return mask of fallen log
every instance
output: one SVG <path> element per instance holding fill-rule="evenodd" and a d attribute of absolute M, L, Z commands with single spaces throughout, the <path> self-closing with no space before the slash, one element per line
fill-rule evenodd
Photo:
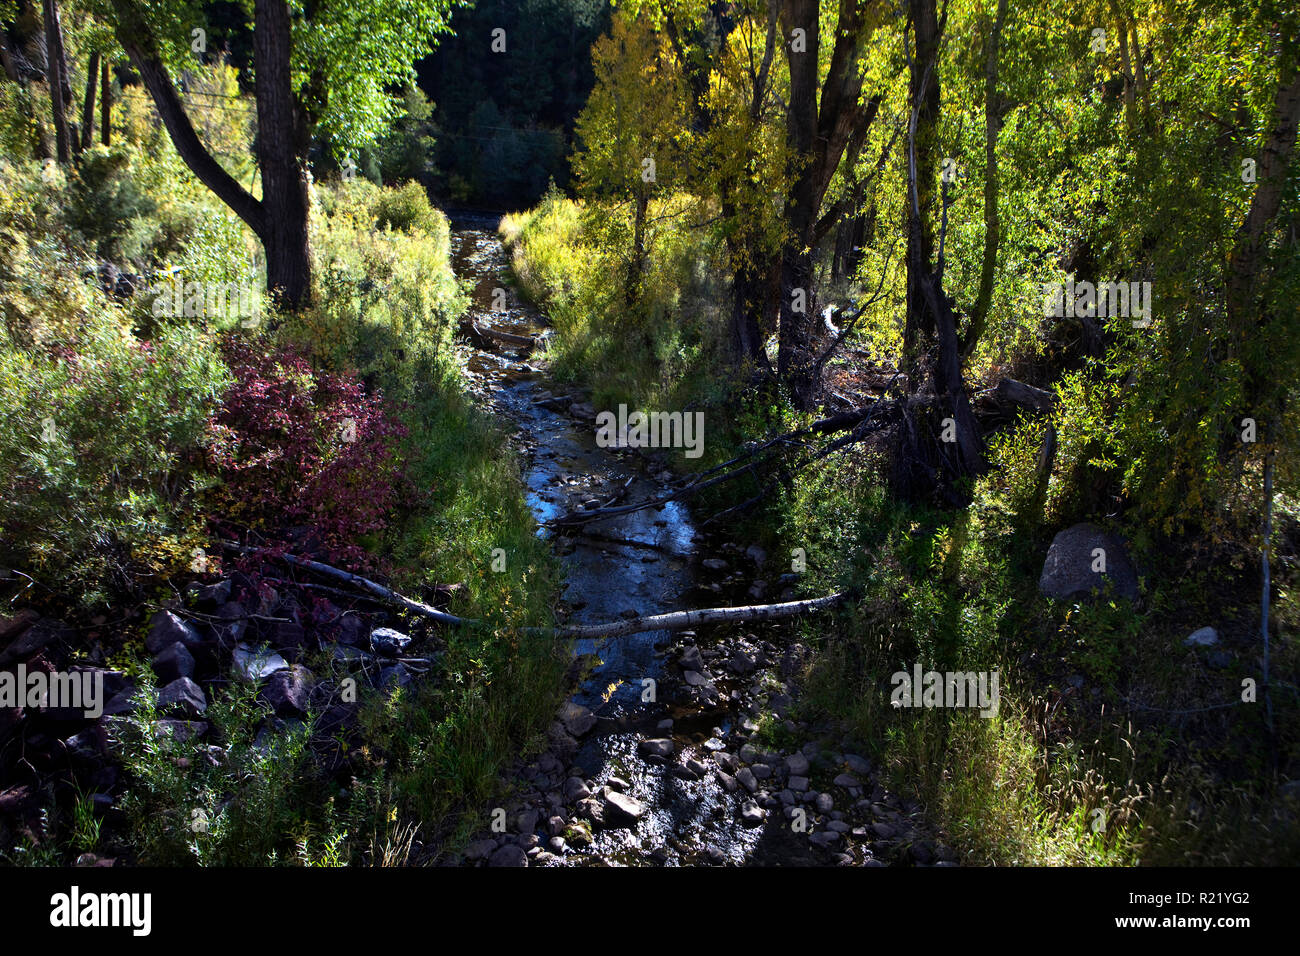
<path fill-rule="evenodd" d="M 260 555 L 273 558 L 295 567 L 300 567 L 351 584 L 387 601 L 433 620 L 452 625 L 471 625 L 479 621 L 459 617 L 406 597 L 371 580 L 341 569 L 316 561 L 281 552 L 243 546 L 233 542 L 221 541 L 223 547 L 236 553 Z"/>
<path fill-rule="evenodd" d="M 493 340 L 517 347 L 535 349 L 544 346 L 544 338 L 540 336 L 525 336 L 507 332 L 493 328 L 470 319 L 461 319 L 461 328 L 467 335 L 478 340 Z"/>
<path fill-rule="evenodd" d="M 1053 410 L 1055 403 L 1055 396 L 1052 392 L 1029 385 L 1010 378 L 1002 378 L 994 389 L 994 394 L 999 400 L 1031 408 L 1041 413 L 1047 413 Z"/>
<path fill-rule="evenodd" d="M 838 592 L 825 597 L 773 604 L 710 608 L 671 612 L 600 624 L 563 626 L 556 628 L 525 628 L 526 633 L 550 634 L 577 639 L 611 638 L 649 631 L 685 629 L 707 624 L 764 621 L 783 619 L 835 606 L 848 598 L 850 592 Z"/>
<path fill-rule="evenodd" d="M 838 592 L 824 597 L 775 604 L 709 608 L 670 612 L 599 624 L 551 627 L 535 626 L 521 629 L 527 634 L 578 639 L 609 638 L 648 631 L 684 629 L 706 624 L 777 620 L 796 616 L 836 605 L 848 597 L 850 592 Z M 441 623 L 457 626 L 483 626 L 485 622 L 449 614 L 404 596 L 369 579 L 323 563 L 280 552 L 270 552 L 222 540 L 222 547 L 237 553 L 262 555 L 352 584 L 411 612 Z"/>

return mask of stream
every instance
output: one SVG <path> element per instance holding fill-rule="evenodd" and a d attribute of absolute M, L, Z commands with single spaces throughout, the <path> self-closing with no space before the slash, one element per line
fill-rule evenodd
<path fill-rule="evenodd" d="M 760 636 L 750 633 L 649 632 L 573 646 L 592 665 L 552 728 L 550 751 L 517 772 L 521 796 L 500 825 L 470 845 L 465 859 L 499 865 L 697 865 L 879 864 L 870 844 L 897 832 L 889 822 L 875 830 L 852 818 L 849 802 L 870 819 L 903 818 L 904 809 L 873 784 L 869 761 L 837 750 L 833 741 L 817 740 L 791 752 L 767 752 L 755 735 L 759 713 L 774 712 L 778 721 L 791 701 L 779 676 L 797 671 L 803 648 L 771 643 L 771 625 Z M 693 607 L 751 603 L 768 585 L 758 580 L 766 555 L 700 534 L 687 507 L 673 503 L 601 520 L 561 536 L 542 527 L 565 571 L 562 605 L 572 612 L 566 623 L 584 624 Z M 580 391 L 557 384 L 548 377 L 543 352 L 495 342 L 461 346 L 468 388 L 478 401 L 511 427 L 531 508 L 540 523 L 571 510 L 619 499 L 633 502 L 663 493 L 671 462 L 629 450 L 597 447 L 592 409 Z M 482 326 L 521 336 L 546 335 L 546 319 L 515 292 L 494 217 L 454 216 L 452 246 L 455 274 L 473 284 L 469 317 Z M 838 791 L 820 794 L 811 786 L 834 776 Z M 785 719 L 784 729 L 809 740 L 813 732 Z M 787 821 L 808 817 L 806 832 Z"/>

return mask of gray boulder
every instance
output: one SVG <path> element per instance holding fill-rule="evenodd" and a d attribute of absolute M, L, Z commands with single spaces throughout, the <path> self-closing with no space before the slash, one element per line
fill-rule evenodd
<path fill-rule="evenodd" d="M 202 637 L 194 627 L 171 611 L 160 611 L 153 616 L 145 643 L 148 651 L 153 655 L 159 654 L 172 644 L 179 642 L 185 645 L 187 649 L 192 651 L 204 643 Z"/>
<path fill-rule="evenodd" d="M 163 712 L 177 711 L 196 716 L 203 713 L 208 706 L 203 690 L 188 677 L 181 677 L 158 690 L 157 703 L 158 709 Z"/>
<path fill-rule="evenodd" d="M 1039 581 L 1039 590 L 1048 597 L 1060 600 L 1071 600 L 1088 597 L 1110 585 L 1115 595 L 1132 600 L 1138 597 L 1137 574 L 1121 538 L 1090 523 L 1081 523 L 1059 532 L 1054 538 L 1047 554 Z M 1103 557 L 1105 570 L 1101 572 Z M 1096 554 L 1098 548 L 1105 554 Z"/>

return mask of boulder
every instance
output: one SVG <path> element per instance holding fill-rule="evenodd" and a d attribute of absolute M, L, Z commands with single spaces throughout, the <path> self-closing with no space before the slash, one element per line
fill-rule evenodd
<path fill-rule="evenodd" d="M 526 852 L 517 845 L 505 845 L 494 851 L 488 861 L 489 867 L 526 867 L 528 863 Z"/>
<path fill-rule="evenodd" d="M 59 639 L 68 637 L 69 633 L 64 625 L 51 619 L 40 619 L 28 626 L 12 628 L 16 636 L 0 654 L 0 667 L 29 657 Z"/>
<path fill-rule="evenodd" d="M 407 635 L 390 628 L 375 628 L 370 635 L 371 650 L 378 655 L 386 657 L 396 657 L 410 644 L 412 639 Z"/>
<path fill-rule="evenodd" d="M 163 712 L 175 710 L 194 716 L 204 713 L 208 705 L 203 690 L 188 677 L 182 677 L 164 686 L 158 691 L 157 702 L 158 709 Z"/>
<path fill-rule="evenodd" d="M 1184 639 L 1184 645 L 1191 647 L 1199 646 L 1204 647 L 1213 646 L 1219 644 L 1219 636 L 1215 628 L 1207 626 L 1197 630 Z"/>
<path fill-rule="evenodd" d="M 559 714 L 559 719 L 569 734 L 576 738 L 581 737 L 587 733 L 596 725 L 597 719 L 589 708 L 577 704 L 568 700 L 562 707 Z"/>
<path fill-rule="evenodd" d="M 606 819 L 613 822 L 634 823 L 645 813 L 644 808 L 637 800 L 616 791 L 607 791 L 604 796 L 606 812 Z"/>
<path fill-rule="evenodd" d="M 233 665 L 236 672 L 244 681 L 257 682 L 269 677 L 274 673 L 289 669 L 289 664 L 281 655 L 264 648 L 253 648 L 244 644 L 237 645 L 232 654 Z"/>
<path fill-rule="evenodd" d="M 192 651 L 204 644 L 202 637 L 195 628 L 172 611 L 160 611 L 153 616 L 145 642 L 146 647 L 151 655 L 157 655 L 173 644 L 179 642 L 185 645 L 186 649 Z"/>
<path fill-rule="evenodd" d="M 671 739 L 663 738 L 641 740 L 637 748 L 642 756 L 668 758 L 674 753 L 675 745 Z"/>
<path fill-rule="evenodd" d="M 1039 581 L 1039 590 L 1048 597 L 1060 600 L 1071 600 L 1088 597 L 1110 585 L 1115 595 L 1132 600 L 1138 596 L 1137 574 L 1121 538 L 1090 523 L 1081 523 L 1059 532 L 1054 538 L 1047 554 Z M 1095 553 L 1098 548 L 1104 552 L 1104 571 L 1099 570 L 1102 556 Z"/>
<path fill-rule="evenodd" d="M 293 665 L 285 669 L 277 671 L 268 678 L 265 685 L 259 693 L 259 697 L 272 708 L 275 713 L 282 717 L 292 717 L 307 714 L 312 676 L 307 669 L 299 665 Z"/>
<path fill-rule="evenodd" d="M 165 648 L 155 656 L 152 662 L 153 669 L 163 683 L 169 683 L 182 677 L 193 678 L 195 671 L 195 659 L 182 643 L 178 641 Z"/>

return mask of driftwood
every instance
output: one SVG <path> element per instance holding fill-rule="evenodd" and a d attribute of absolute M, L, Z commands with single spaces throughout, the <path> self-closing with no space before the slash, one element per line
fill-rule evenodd
<path fill-rule="evenodd" d="M 544 338 L 540 336 L 525 336 L 496 329 L 479 323 L 471 319 L 461 319 L 460 324 L 461 330 L 478 344 L 484 346 L 492 340 L 516 347 L 532 349 L 543 347 L 545 342 Z"/>
<path fill-rule="evenodd" d="M 710 608 L 671 612 L 600 624 L 551 627 L 528 627 L 521 629 L 527 634 L 582 639 L 608 638 L 649 631 L 683 629 L 705 624 L 776 620 L 800 615 L 836 605 L 847 598 L 849 592 L 838 592 L 824 597 L 776 604 Z M 455 626 L 483 627 L 484 621 L 449 614 L 404 596 L 369 579 L 323 563 L 280 552 L 272 552 L 223 541 L 223 547 L 233 552 L 245 554 L 259 554 L 351 584 L 406 610 L 437 622 Z"/>
<path fill-rule="evenodd" d="M 610 638 L 649 631 L 682 629 L 708 624 L 779 620 L 831 607 L 846 600 L 849 592 L 838 592 L 827 596 L 811 599 L 773 604 L 710 608 L 672 612 L 647 616 L 616 622 L 588 625 L 573 625 L 556 628 L 527 628 L 526 632 L 550 634 L 578 639 Z"/>

